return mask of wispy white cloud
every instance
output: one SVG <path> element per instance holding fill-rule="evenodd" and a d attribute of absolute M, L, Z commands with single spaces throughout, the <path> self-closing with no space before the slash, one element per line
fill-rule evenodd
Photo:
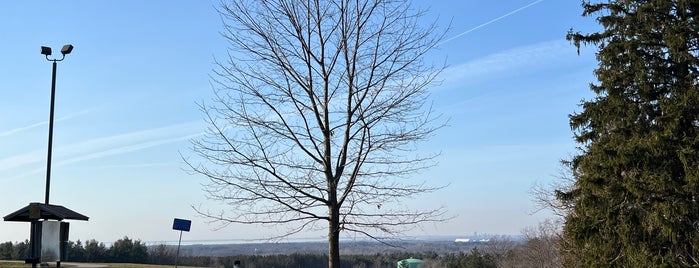
<path fill-rule="evenodd" d="M 32 124 L 25 126 L 19 127 L 2 132 L 0 132 L 0 137 L 8 136 L 13 134 L 32 129 L 38 127 L 46 125 L 49 122 L 47 121 L 43 121 L 41 122 L 40 122 Z"/>
<path fill-rule="evenodd" d="M 154 162 L 152 163 L 138 163 L 124 164 L 102 165 L 98 168 L 109 169 L 127 169 L 142 168 L 163 167 L 167 166 L 171 166 L 174 164 L 171 162 Z"/>
<path fill-rule="evenodd" d="M 98 138 L 74 144 L 61 147 L 56 150 L 57 156 L 67 159 L 83 158 L 90 159 L 140 150 L 163 144 L 189 139 L 189 138 L 200 134 L 200 121 L 194 121 L 155 128 Z M 90 155 L 95 155 L 95 157 L 86 157 Z M 70 162 L 76 162 L 71 160 Z"/>
<path fill-rule="evenodd" d="M 135 152 L 157 146 L 187 140 L 203 134 L 201 130 L 199 121 L 178 124 L 116 135 L 98 138 L 82 142 L 55 148 L 54 153 L 54 167 L 58 167 L 84 161 Z M 38 163 L 46 161 L 45 151 L 37 150 L 36 151 L 28 152 L 0 159 L 0 171 L 14 169 L 21 167 L 30 166 L 34 167 Z M 18 178 L 43 172 L 45 172 L 45 167 L 28 170 L 14 178 Z"/>
<path fill-rule="evenodd" d="M 504 73 L 543 66 L 553 66 L 557 63 L 565 63 L 566 59 L 577 55 L 575 51 L 571 47 L 565 40 L 554 40 L 510 49 L 492 54 L 447 68 L 441 75 L 441 79 L 443 79 L 443 87 L 448 87 L 451 83 L 460 82 L 469 79 L 487 79 L 496 76 L 501 77 Z"/>
<path fill-rule="evenodd" d="M 456 39 L 486 26 L 501 20 L 517 13 L 537 4 L 544 1 L 545 0 L 538 0 L 531 3 L 516 9 L 503 15 L 488 21 L 472 28 L 462 32 L 439 43 L 438 45 L 441 45 Z"/>
<path fill-rule="evenodd" d="M 441 98 L 441 105 L 437 106 L 438 112 L 452 116 L 477 113 L 489 110 L 492 105 L 496 104 L 512 109 L 523 103 L 540 103 L 555 98 L 559 101 L 570 102 L 573 107 L 582 96 L 578 93 L 574 93 L 576 86 L 570 86 L 576 84 L 583 87 L 594 78 L 591 71 L 596 65 L 593 55 L 587 55 L 579 56 L 573 47 L 564 40 L 551 41 L 513 48 L 488 55 L 457 65 L 447 68 L 440 76 L 442 83 L 432 91 L 437 98 Z"/>
<path fill-rule="evenodd" d="M 39 122 L 20 127 L 15 128 L 8 130 L 0 132 L 0 137 L 8 136 L 11 135 L 19 133 L 39 127 L 44 126 L 48 124 L 48 121 L 43 121 Z M 88 113 L 91 112 L 91 109 L 88 109 L 73 113 L 66 116 L 56 119 L 56 123 L 57 122 L 68 120 Z"/>
<path fill-rule="evenodd" d="M 82 155 L 78 155 L 56 163 L 59 165 L 64 165 L 77 162 L 106 157 L 109 156 L 123 154 L 141 150 L 165 144 L 187 140 L 201 135 L 203 133 L 195 133 L 182 136 L 167 138 L 147 140 L 132 144 L 125 144 L 121 146 L 98 151 L 93 151 Z"/>
<path fill-rule="evenodd" d="M 46 157 L 46 151 L 36 150 L 35 151 L 31 151 L 0 159 L 0 171 L 14 168 L 42 161 L 42 157 Z"/>

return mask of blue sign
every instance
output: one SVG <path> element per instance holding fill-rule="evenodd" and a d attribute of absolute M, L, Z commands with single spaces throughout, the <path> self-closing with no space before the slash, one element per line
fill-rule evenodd
<path fill-rule="evenodd" d="M 174 221 L 173 226 L 173 230 L 187 231 L 188 232 L 190 231 L 191 223 L 191 221 L 189 220 L 175 218 Z"/>

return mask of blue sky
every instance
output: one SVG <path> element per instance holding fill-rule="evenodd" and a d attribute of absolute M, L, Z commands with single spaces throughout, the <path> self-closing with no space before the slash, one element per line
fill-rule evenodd
<path fill-rule="evenodd" d="M 201 134 L 206 127 L 196 103 L 210 100 L 212 91 L 209 81 L 214 57 L 225 54 L 227 45 L 219 33 L 222 24 L 214 8 L 216 1 L 68 1 L 62 2 L 18 1 L 3 3 L 0 12 L 0 50 L 3 54 L 0 63 L 0 214 L 4 216 L 32 202 L 44 202 L 51 65 L 39 52 L 40 45 L 52 46 L 55 54 L 68 42 L 76 47 L 58 67 L 51 194 L 51 204 L 61 204 L 91 217 L 89 222 L 72 222 L 71 239 L 110 241 L 126 236 L 147 241 L 177 240 L 177 233 L 171 229 L 173 217 L 193 219 L 192 230 L 183 237 L 188 240 L 265 238 L 284 229 L 234 225 L 221 229 L 194 214 L 191 205 L 214 209 L 226 209 L 206 199 L 200 185 L 206 180 L 186 173 L 179 154 L 190 155 L 188 140 Z M 559 160 L 576 152 L 567 115 L 578 110 L 579 100 L 591 97 L 587 85 L 593 81 L 594 48 L 584 48 L 580 55 L 564 38 L 569 28 L 585 31 L 596 30 L 594 21 L 580 17 L 579 1 L 534 0 L 466 1 L 418 1 L 415 6 L 430 7 L 425 20 L 436 19 L 440 27 L 452 26 L 445 40 L 429 57 L 449 65 L 440 77 L 441 85 L 431 88 L 431 100 L 437 112 L 450 119 L 448 127 L 441 130 L 432 140 L 419 146 L 421 151 L 442 152 L 437 166 L 416 176 L 436 185 L 450 184 L 445 190 L 405 202 L 418 207 L 446 206 L 454 219 L 449 222 L 422 226 L 408 235 L 465 235 L 479 233 L 516 234 L 550 215 L 543 212 L 531 215 L 534 207 L 528 192 L 535 183 L 548 183 L 560 172 Z M 21 241 L 29 238 L 29 224 L 0 221 L 0 241 Z M 303 237 L 319 237 L 323 234 L 307 233 Z"/>

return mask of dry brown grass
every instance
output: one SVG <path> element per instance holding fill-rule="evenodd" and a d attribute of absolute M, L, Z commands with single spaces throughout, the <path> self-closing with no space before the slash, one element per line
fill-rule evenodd
<path fill-rule="evenodd" d="M 61 263 L 61 268 L 157 268 L 172 267 L 172 265 L 156 265 L 144 264 L 122 263 L 76 263 L 69 262 L 65 263 Z M 26 264 L 22 261 L 8 261 L 0 260 L 0 268 L 30 268 L 33 266 L 30 264 Z M 51 262 L 49 266 L 37 266 L 43 268 L 56 268 L 56 264 Z M 183 268 L 196 268 L 198 267 L 177 266 Z"/>
<path fill-rule="evenodd" d="M 2 260 L 4 261 L 0 261 L 0 268 L 22 268 L 31 267 L 31 265 L 27 266 L 23 263 L 25 262 L 17 261 L 6 261 Z"/>

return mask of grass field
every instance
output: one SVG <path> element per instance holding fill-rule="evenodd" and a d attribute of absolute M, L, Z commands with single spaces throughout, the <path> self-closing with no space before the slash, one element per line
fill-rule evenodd
<path fill-rule="evenodd" d="M 170 265 L 166 266 L 162 265 L 137 264 L 127 263 L 74 263 L 69 262 L 65 263 L 61 263 L 61 268 L 98 268 L 102 267 L 107 268 L 153 268 L 174 267 Z M 30 268 L 33 266 L 30 264 L 26 264 L 22 261 L 4 261 L 0 260 L 0 268 Z M 51 262 L 49 266 L 38 266 L 45 268 L 55 268 L 56 264 Z M 177 266 L 183 268 L 195 268 L 197 267 Z"/>

